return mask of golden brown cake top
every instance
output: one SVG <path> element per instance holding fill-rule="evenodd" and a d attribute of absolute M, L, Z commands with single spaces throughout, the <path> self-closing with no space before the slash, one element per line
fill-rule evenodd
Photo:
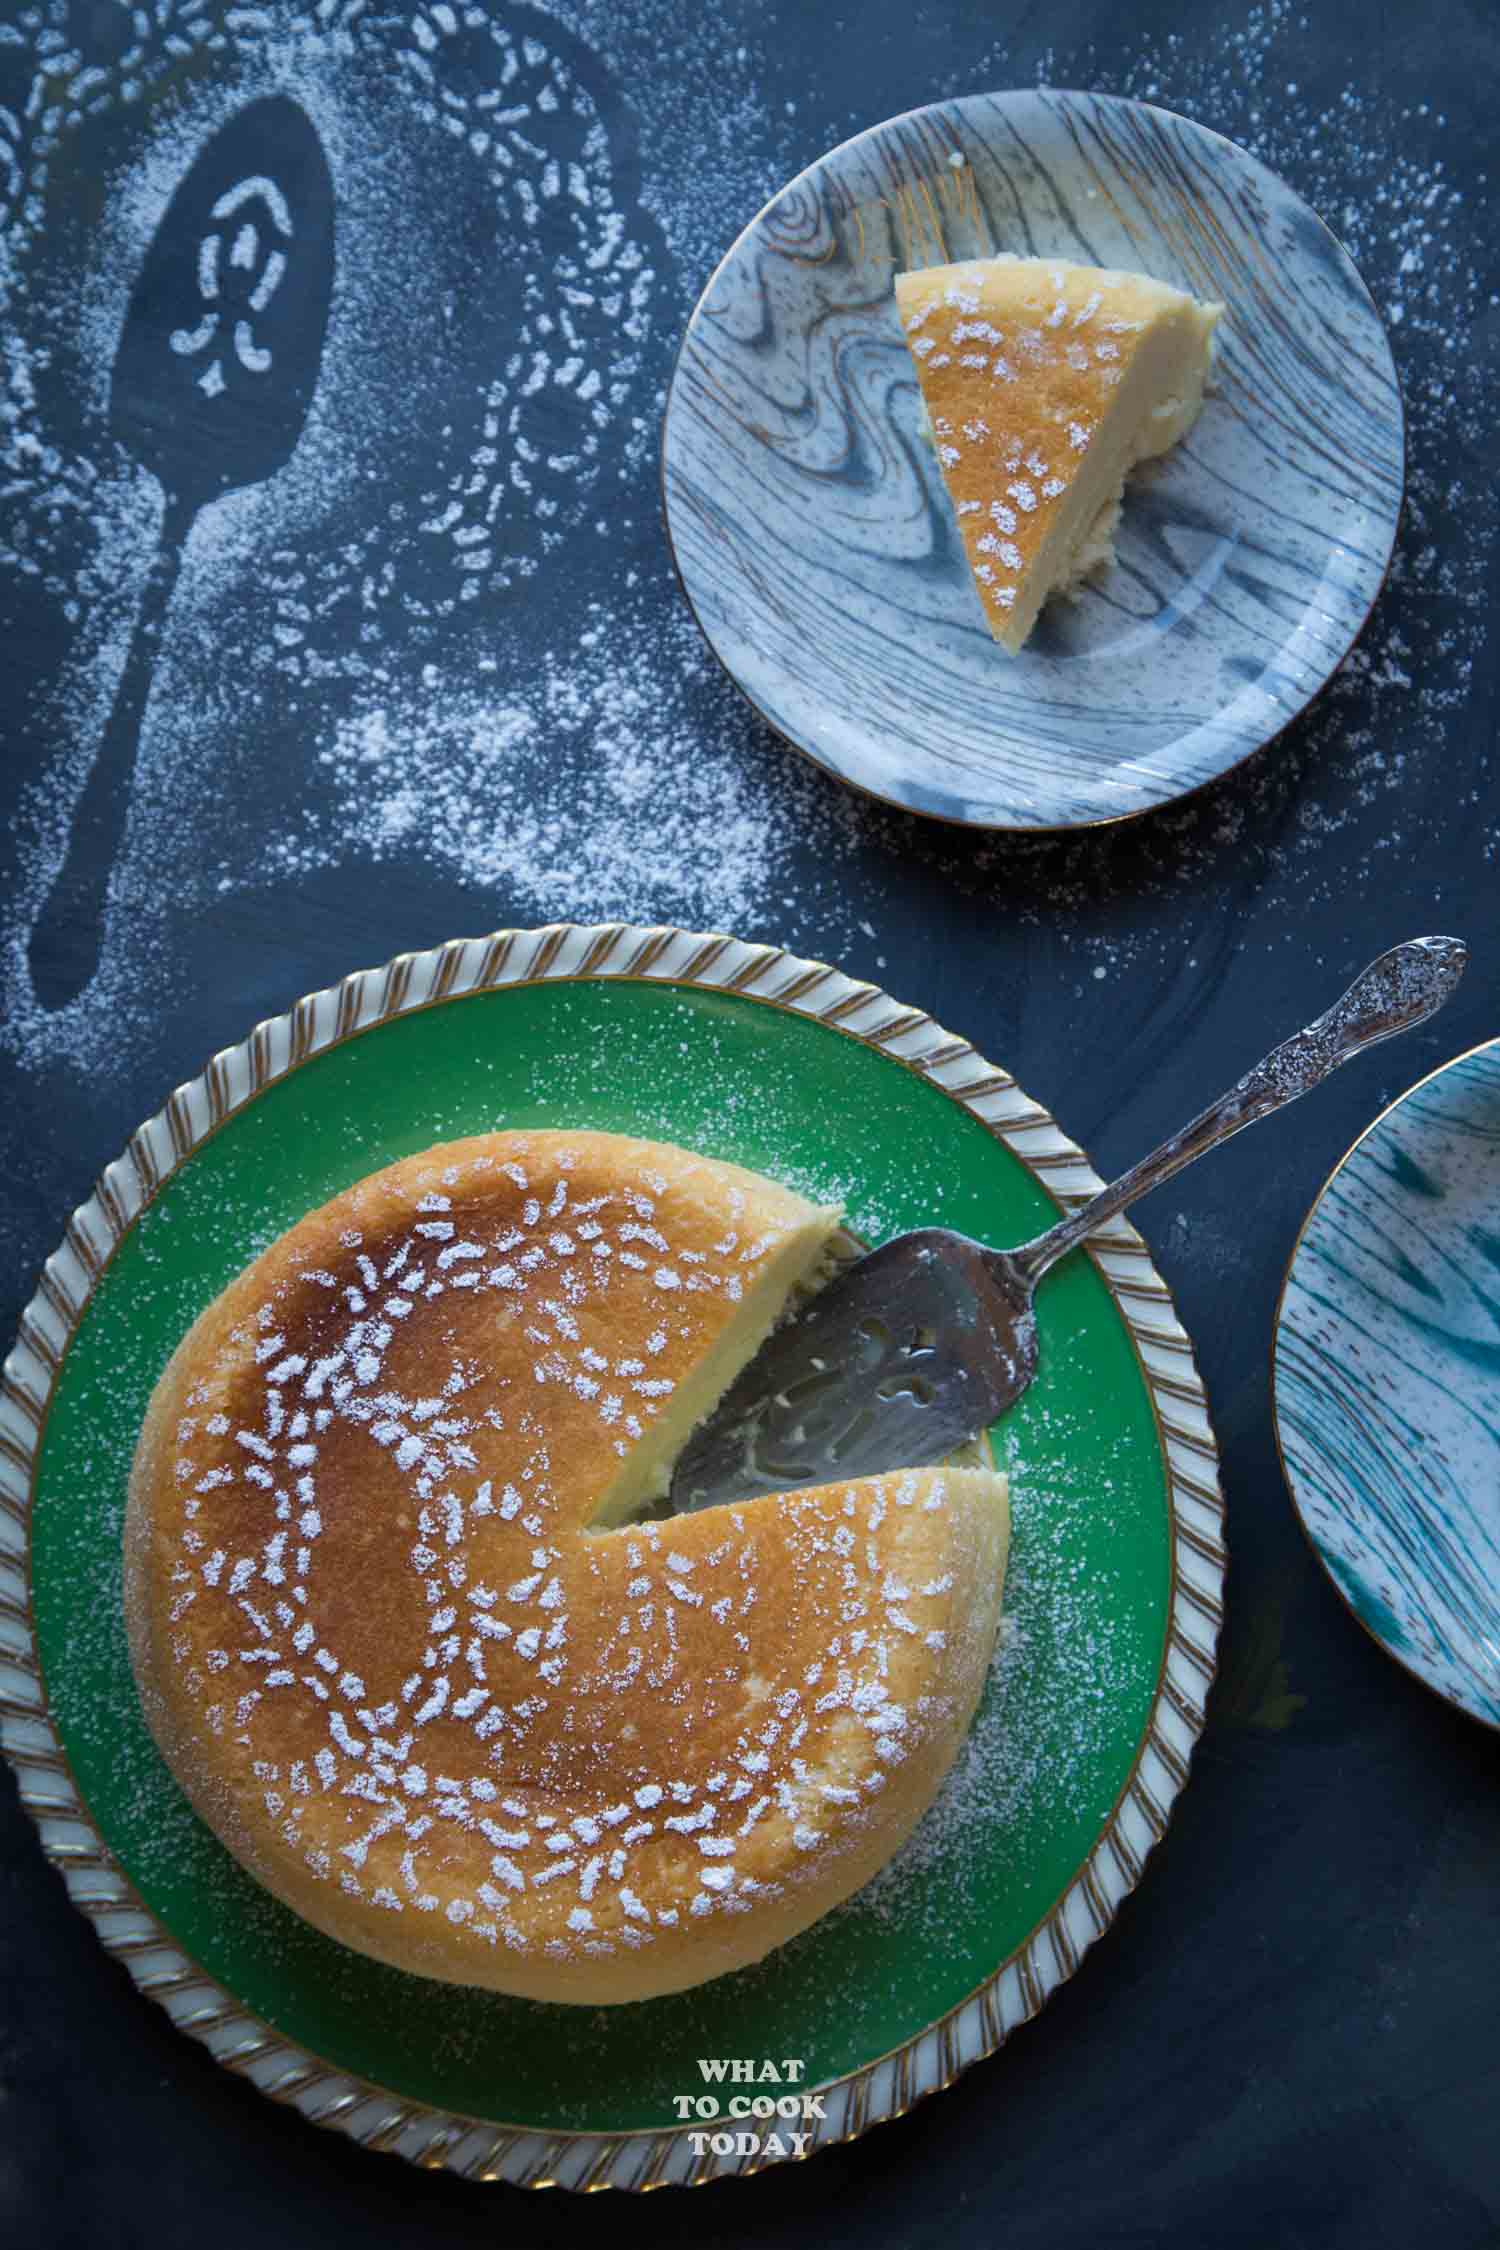
<path fill-rule="evenodd" d="M 897 307 L 919 381 L 941 469 L 985 611 L 997 638 L 1008 638 L 1010 614 L 1147 331 L 1165 313 L 1193 306 L 1183 293 L 1142 275 L 1050 261 L 1001 258 L 904 273 L 894 281 Z"/>
<path fill-rule="evenodd" d="M 687 1920 L 737 1913 L 858 1836 L 862 1813 L 940 1713 L 945 1638 L 993 1630 L 994 1602 L 970 1626 L 949 1616 L 956 1579 L 975 1567 L 976 1531 L 938 1471 L 593 1530 L 611 1481 L 652 1443 L 678 1392 L 727 1339 L 777 1273 L 815 1258 L 835 1218 L 772 1183 L 672 1148 L 585 1132 L 534 1132 L 451 1144 L 365 1180 L 284 1235 L 197 1323 L 161 1385 L 135 1467 L 128 1575 L 137 1671 L 158 1736 L 202 1811 L 261 1875 L 317 1917 L 295 1885 L 317 1883 L 392 1921 L 443 1920 L 448 1953 L 411 1961 L 453 1975 L 465 1941 L 568 1957 L 640 1946 Z"/>

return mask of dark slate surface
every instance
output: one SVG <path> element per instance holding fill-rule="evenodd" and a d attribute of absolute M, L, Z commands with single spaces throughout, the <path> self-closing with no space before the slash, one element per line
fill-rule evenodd
<path fill-rule="evenodd" d="M 1108 1174 L 1164 1134 L 1395 937 L 1446 927 L 1477 953 L 1459 999 L 1433 1027 L 1354 1064 L 1305 1109 L 1234 1144 L 1141 1214 L 1198 1351 L 1222 1442 L 1233 1562 L 1222 1672 L 1191 1784 L 1137 1897 L 1036 2025 L 912 2117 L 802 2167 L 645 2208 L 656 2225 L 694 2224 L 707 2242 L 1149 2244 L 1486 2245 L 1500 2229 L 1500 2074 L 1495 2057 L 1500 1744 L 1407 1681 L 1354 1625 L 1311 1559 L 1280 1483 L 1268 1414 L 1271 1317 L 1296 1230 L 1329 1167 L 1383 1102 L 1444 1058 L 1500 1030 L 1495 984 L 1495 576 L 1495 259 L 1482 217 L 1500 27 L 1474 0 L 1434 0 L 1417 15 L 1340 4 L 1194 17 L 1151 0 L 981 12 L 950 4 L 692 12 L 634 5 L 498 12 L 567 53 L 612 130 L 620 190 L 722 203 L 718 243 L 664 231 L 637 410 L 653 417 L 677 332 L 713 257 L 766 191 L 845 132 L 934 94 L 1037 79 L 1155 94 L 1258 146 L 1344 231 L 1388 304 L 1413 417 L 1413 509 L 1359 668 L 1253 765 L 1191 806 L 1086 840 L 1009 846 L 862 813 L 817 886 L 774 885 L 750 934 L 841 958 L 1007 1062 Z M 298 801 L 316 708 L 255 671 L 269 613 L 250 596 L 203 752 L 208 791 L 181 830 L 161 807 L 127 831 L 104 931 L 104 963 L 138 960 L 156 1000 L 117 1040 L 87 992 L 66 1038 L 38 1015 L 25 955 L 82 775 L 50 789 L 85 722 L 55 697 L 89 631 L 88 605 L 64 609 L 90 545 L 79 511 L 41 502 L 36 457 L 16 452 L 0 482 L 0 587 L 5 1033 L 0 1049 L 6 1333 L 72 1206 L 168 1087 L 299 993 L 399 949 L 553 912 L 518 881 L 468 884 L 414 844 L 379 869 L 327 852 L 317 873 L 224 892 L 194 877 L 206 802 L 229 832 Z M 304 2126 L 216 2068 L 109 1964 L 44 1860 L 8 1777 L 0 1785 L 0 2236 L 35 2245 L 314 2244 L 328 2239 L 583 2242 L 639 2220 L 611 2199 L 577 2203 L 417 2176 Z M 38 56 L 99 69 L 91 113 L 59 131 L 10 322 L 23 339 L 61 336 L 113 198 L 129 197 L 144 111 L 112 97 L 133 36 L 126 10 L 97 1 L 9 12 L 0 37 L 0 155 L 35 135 L 59 89 L 32 98 Z M 497 618 L 517 662 L 571 643 L 607 576 L 640 571 L 638 630 L 662 628 L 676 605 L 647 449 L 630 472 L 608 574 L 579 548 L 438 632 L 446 660 Z M 114 444 L 79 349 L 34 362 L 40 409 L 11 389 L 10 436 L 37 426 L 73 456 Z M 837 797 L 706 684 L 705 712 L 742 770 L 822 833 Z M 191 4 L 176 72 L 189 104 L 236 68 L 236 40 L 195 48 Z M 37 977 L 64 989 L 90 939 L 58 926 Z M 1411 231 L 1410 200 L 1431 190 L 1429 239 Z"/>

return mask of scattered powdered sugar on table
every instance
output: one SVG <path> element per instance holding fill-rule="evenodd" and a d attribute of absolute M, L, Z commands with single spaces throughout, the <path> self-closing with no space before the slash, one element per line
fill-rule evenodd
<path fill-rule="evenodd" d="M 643 122 L 641 201 L 661 228 L 676 262 L 678 307 L 683 321 L 732 240 L 807 157 L 795 154 L 808 135 L 797 130 L 798 101 L 770 101 L 765 89 L 776 68 L 765 41 L 731 46 L 695 12 L 665 13 L 658 0 L 554 0 L 554 13 L 608 58 L 627 103 Z"/>
<path fill-rule="evenodd" d="M 475 886 L 522 901 L 537 918 L 703 921 L 741 933 L 775 934 L 779 912 L 791 915 L 821 888 L 799 865 L 810 844 L 823 846 L 832 863 L 825 900 L 836 915 L 837 869 L 857 820 L 847 801 L 775 745 L 748 759 L 741 700 L 711 659 L 685 609 L 653 620 L 627 592 L 595 613 L 576 650 L 546 654 L 529 678 L 488 693 L 468 668 L 454 678 L 427 666 L 416 697 L 382 665 L 369 699 L 358 704 L 314 757 L 302 821 L 217 878 L 222 890 L 309 871 L 353 850 L 379 863 L 423 855 Z"/>
<path fill-rule="evenodd" d="M 653 96 L 655 170 L 638 183 L 633 114 L 606 126 L 619 54 L 629 100 L 660 89 L 660 27 L 577 8 L 557 17 L 431 4 L 400 23 L 348 8 L 215 11 L 192 0 L 160 23 L 141 17 L 126 49 L 100 64 L 28 18 L 43 105 L 0 186 L 0 242 L 21 315 L 6 345 L 3 564 L 50 596 L 72 634 L 59 678 L 42 686 L 37 729 L 52 755 L 23 796 L 17 838 L 20 877 L 0 918 L 7 1045 L 33 1067 L 59 1054 L 93 1069 L 161 1009 L 173 960 L 163 931 L 206 895 L 353 862 L 424 861 L 487 893 L 490 922 L 597 914 L 774 928 L 791 899 L 793 853 L 818 844 L 833 856 L 855 818 L 836 793 L 770 743 L 704 655 L 661 556 L 653 465 L 666 366 L 726 210 L 770 187 L 785 167 L 743 52 L 729 67 L 686 31 L 665 114 Z M 205 142 L 250 100 L 289 93 L 311 117 L 333 174 L 338 270 L 326 349 L 304 436 L 284 472 L 205 507 L 194 525 L 159 653 L 99 975 L 74 1005 L 48 1014 L 33 996 L 25 950 L 114 696 L 161 517 L 161 490 L 110 436 L 109 375 L 130 289 L 176 188 Z M 97 227 L 70 251 L 47 233 L 44 188 L 95 113 L 123 116 Z M 572 588 L 592 568 L 599 598 L 540 626 L 530 586 Z M 82 427 L 67 453 L 49 436 L 48 391 L 67 376 Z"/>

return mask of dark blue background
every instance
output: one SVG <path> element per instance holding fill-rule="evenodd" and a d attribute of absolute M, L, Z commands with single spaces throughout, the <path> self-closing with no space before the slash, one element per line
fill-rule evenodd
<path fill-rule="evenodd" d="M 1500 1031 L 1496 978 L 1495 569 L 1497 279 L 1482 176 L 1493 157 L 1500 21 L 1484 0 L 1432 0 L 1418 12 L 1332 4 L 1266 16 L 1097 0 L 989 9 L 894 0 L 808 11 L 784 1 L 692 22 L 664 7 L 655 58 L 644 5 L 579 52 L 626 162 L 685 131 L 676 95 L 755 80 L 762 145 L 738 148 L 720 248 L 780 181 L 846 132 L 937 94 L 1036 80 L 1148 92 L 1254 144 L 1340 226 L 1345 199 L 1373 195 L 1370 138 L 1389 133 L 1392 183 L 1411 149 L 1461 194 L 1426 272 L 1479 277 L 1452 344 L 1435 309 L 1394 332 L 1413 422 L 1413 514 L 1367 645 L 1378 652 L 1255 762 L 1193 804 L 1089 839 L 1007 844 L 861 811 L 829 881 L 747 934 L 839 957 L 1004 1061 L 1110 1175 L 1167 1132 L 1397 937 L 1448 928 L 1470 939 L 1476 959 L 1458 999 L 1432 1027 L 1356 1063 L 1294 1115 L 1236 1142 L 1139 1214 L 1198 1352 L 1222 1446 L 1232 1562 L 1221 1675 L 1190 1785 L 1136 1898 L 1035 2025 L 911 2117 L 804 2165 L 633 2208 L 425 2178 L 306 2126 L 215 2066 L 108 1961 L 44 1860 L 8 1776 L 0 1786 L 0 2234 L 20 2245 L 304 2246 L 329 2240 L 578 2243 L 643 2223 L 734 2243 L 1104 2245 L 1487 2245 L 1500 2237 L 1500 1746 L 1393 1668 L 1345 1613 L 1305 1546 L 1276 1467 L 1267 1382 L 1273 1309 L 1296 1231 L 1329 1168 L 1382 1104 L 1438 1061 Z M 353 967 L 463 932 L 548 918 L 519 888 L 469 888 L 415 852 L 378 870 L 345 864 L 256 892 L 158 897 L 147 864 L 125 871 L 158 924 L 166 1001 L 149 1031 L 88 1062 L 0 1045 L 4 1233 L 0 1326 L 9 1334 L 68 1213 L 164 1092 L 255 1021 Z M 29 789 L 62 747 L 47 690 L 68 659 L 67 632 L 46 589 L 22 574 L 0 591 L 3 650 L 0 884 L 35 888 L 39 834 Z M 597 587 L 584 567 L 530 581 L 504 613 L 515 649 L 568 646 Z M 645 459 L 611 569 L 638 568 L 645 625 L 678 603 Z M 730 721 L 742 769 L 825 823 L 839 797 L 744 713 Z M 666 249 L 646 373 L 657 388 L 701 281 Z M 223 786 L 273 796 L 296 783 L 297 725 L 268 706 L 254 779 L 238 763 Z M 69 39 L 108 59 L 123 11 L 106 5 L 56 11 Z M 1353 86 L 1364 104 L 1347 134 L 1298 130 L 1296 116 Z M 1398 283 L 1383 255 L 1367 210 L 1355 234 L 1383 303 Z M 1438 684 L 1466 656 L 1468 692 L 1439 703 Z M 60 365 L 47 411 L 79 414 Z M 0 65 L 19 71 L 29 15 Z"/>

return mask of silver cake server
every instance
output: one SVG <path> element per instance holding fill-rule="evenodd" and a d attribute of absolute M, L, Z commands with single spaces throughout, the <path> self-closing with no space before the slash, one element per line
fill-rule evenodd
<path fill-rule="evenodd" d="M 1004 1252 L 940 1227 L 909 1232 L 856 1259 L 768 1339 L 684 1449 L 672 1478 L 670 1502 L 676 1512 L 944 1459 L 991 1424 L 1032 1382 L 1039 1359 L 1032 1298 L 1038 1281 L 1056 1262 L 1116 1214 L 1230 1137 L 1314 1088 L 1353 1055 L 1430 1017 L 1453 993 L 1469 957 L 1461 940 L 1436 935 L 1402 944 L 1370 964 L 1331 1008 L 1283 1044 L 1196 1119 L 1079 1209 L 1024 1246 Z"/>

